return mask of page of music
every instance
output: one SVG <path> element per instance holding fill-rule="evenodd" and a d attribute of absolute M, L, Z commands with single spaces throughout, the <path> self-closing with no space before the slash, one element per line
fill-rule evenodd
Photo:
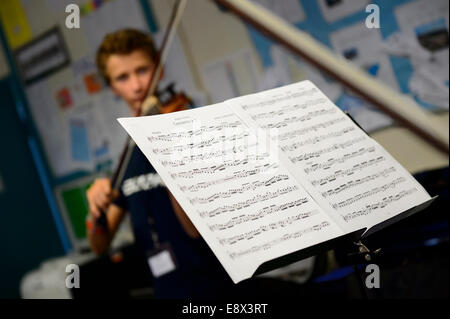
<path fill-rule="evenodd" d="M 354 231 L 370 227 L 424 202 L 430 198 L 418 182 L 377 143 L 368 136 L 344 113 L 330 101 L 309 80 L 295 84 L 226 101 L 222 103 L 175 113 L 145 117 L 118 119 L 149 160 L 202 236 L 211 248 L 235 283 L 250 277 L 262 263 Z"/>

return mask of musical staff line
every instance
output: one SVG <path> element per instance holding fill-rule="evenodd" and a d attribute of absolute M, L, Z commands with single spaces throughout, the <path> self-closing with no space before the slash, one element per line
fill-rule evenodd
<path fill-rule="evenodd" d="M 226 238 L 218 238 L 220 245 L 232 245 L 242 240 L 249 240 L 265 232 L 273 230 L 278 230 L 279 228 L 283 228 L 295 222 L 297 222 L 305 218 L 305 214 L 301 213 L 293 216 L 290 216 L 280 221 L 271 223 L 267 225 L 263 225 L 253 230 Z M 318 213 L 317 209 L 314 213 L 314 211 L 308 212 L 314 215 Z"/>
<path fill-rule="evenodd" d="M 308 127 L 301 129 L 296 130 L 282 134 L 278 136 L 278 139 L 282 141 L 283 140 L 290 139 L 297 136 L 300 136 L 313 131 L 315 132 L 320 129 L 322 128 L 324 129 L 334 125 L 338 123 L 343 122 L 349 120 L 345 117 L 341 117 L 336 119 L 331 120 Z"/>
<path fill-rule="evenodd" d="M 314 118 L 318 116 L 322 116 L 328 114 L 334 114 L 338 111 L 334 108 L 328 108 L 330 109 L 325 109 L 314 111 L 308 112 L 306 115 L 298 117 L 299 116 L 295 116 L 288 118 L 276 123 L 271 123 L 266 125 L 262 125 L 261 128 L 265 129 L 278 128 L 285 127 L 289 124 L 307 121 Z"/>
<path fill-rule="evenodd" d="M 279 205 L 273 205 L 262 208 L 257 213 L 237 216 L 232 218 L 227 222 L 219 224 L 208 225 L 211 231 L 219 230 L 219 231 L 234 227 L 234 226 L 251 221 L 257 220 L 265 217 L 265 216 L 279 212 L 281 212 L 293 207 L 298 207 L 306 203 L 308 203 L 308 199 L 306 197 L 304 198 Z M 317 211 L 315 210 L 310 212 L 302 213 L 304 218 L 312 217 Z"/>
<path fill-rule="evenodd" d="M 228 168 L 246 164 L 250 161 L 258 161 L 269 158 L 270 153 L 264 153 L 260 155 L 250 155 L 243 159 L 233 160 L 235 161 L 229 161 L 219 165 L 215 165 L 208 167 L 199 168 L 195 168 L 191 170 L 175 173 L 170 174 L 173 179 L 180 177 L 188 178 L 192 178 L 196 175 L 209 174 L 213 174 L 219 171 L 222 171 Z"/>
<path fill-rule="evenodd" d="M 303 154 L 295 157 L 290 157 L 289 159 L 294 163 L 308 160 L 315 157 L 319 157 L 320 156 L 334 151 L 339 149 L 343 149 L 343 150 L 348 147 L 358 143 L 366 139 L 365 137 L 360 137 L 345 142 L 343 143 L 337 143 L 331 146 L 314 152 L 306 153 Z"/>
<path fill-rule="evenodd" d="M 389 176 L 389 174 L 396 171 L 397 170 L 393 167 L 389 167 L 391 168 L 385 169 L 380 172 L 370 175 L 364 177 L 359 179 L 349 181 L 345 184 L 343 184 L 333 189 L 328 190 L 322 193 L 321 195 L 325 198 L 334 195 L 336 195 L 344 191 L 376 179 L 380 177 L 384 177 Z"/>
<path fill-rule="evenodd" d="M 368 215 L 375 211 L 375 210 L 383 208 L 394 202 L 399 200 L 416 192 L 417 190 L 416 188 L 412 188 L 408 190 L 404 190 L 394 195 L 389 196 L 378 202 L 377 203 L 366 206 L 364 209 L 357 211 L 352 212 L 344 215 L 341 215 L 346 223 L 358 217 Z"/>
<path fill-rule="evenodd" d="M 263 195 L 259 194 L 245 201 L 236 203 L 231 205 L 226 205 L 222 206 L 210 211 L 202 211 L 197 213 L 202 217 L 207 217 L 211 218 L 226 212 L 230 212 L 237 211 L 243 208 L 246 208 L 253 204 L 266 201 L 266 200 L 276 198 L 282 195 L 298 190 L 298 186 L 296 185 L 294 186 L 290 186 L 283 188 L 279 189 L 274 192 L 267 192 Z"/>
<path fill-rule="evenodd" d="M 385 191 L 390 188 L 394 188 L 399 184 L 406 181 L 405 177 L 400 177 L 389 183 L 383 185 L 379 187 L 376 187 L 370 190 L 352 197 L 344 201 L 337 203 L 332 204 L 332 207 L 337 210 L 343 208 L 356 202 L 364 198 L 369 197 L 381 192 Z"/>
<path fill-rule="evenodd" d="M 322 186 L 339 178 L 344 176 L 348 176 L 353 175 L 356 171 L 360 171 L 366 168 L 377 164 L 385 160 L 385 156 L 379 156 L 381 157 L 370 159 L 369 161 L 365 161 L 356 164 L 351 168 L 343 170 L 338 170 L 333 173 L 334 174 L 329 175 L 326 177 L 311 181 L 311 184 L 314 186 L 318 185 Z"/>
<path fill-rule="evenodd" d="M 192 143 L 165 148 L 160 148 L 162 149 L 156 148 L 152 149 L 152 153 L 157 154 L 170 155 L 174 152 L 181 152 L 187 150 L 206 147 L 222 142 L 229 141 L 233 141 L 241 139 L 250 135 L 250 132 L 243 132 L 239 134 L 234 134 L 227 137 L 223 135 L 218 137 L 214 137 L 201 141 L 197 143 Z"/>
<path fill-rule="evenodd" d="M 251 118 L 254 120 L 264 119 L 268 118 L 272 118 L 275 116 L 279 116 L 284 114 L 290 112 L 301 109 L 303 110 L 309 107 L 309 106 L 316 105 L 326 102 L 326 98 L 317 98 L 319 99 L 311 100 L 307 101 L 301 104 L 290 105 L 284 106 L 279 110 L 269 112 L 265 112 L 257 114 L 251 115 Z"/>
<path fill-rule="evenodd" d="M 303 169 L 305 173 L 308 174 L 317 170 L 321 169 L 325 170 L 330 168 L 336 163 L 344 163 L 348 160 L 355 157 L 361 156 L 367 153 L 371 153 L 375 151 L 375 147 L 373 145 L 372 147 L 366 148 L 364 147 L 358 150 L 351 153 L 345 154 L 341 157 L 337 158 L 332 158 L 323 163 L 318 163 L 311 165 L 311 167 Z"/>
<path fill-rule="evenodd" d="M 271 105 L 278 102 L 292 100 L 290 99 L 298 98 L 306 96 L 309 96 L 319 91 L 315 88 L 311 88 L 311 89 L 293 93 L 294 94 L 288 94 L 274 99 L 270 99 L 254 104 L 246 105 L 242 105 L 243 110 L 248 110 L 252 108 L 260 107 L 268 105 Z"/>
<path fill-rule="evenodd" d="M 263 244 L 254 246 L 248 249 L 241 250 L 237 252 L 228 252 L 230 258 L 234 260 L 234 259 L 245 256 L 245 255 L 255 253 L 261 250 L 267 250 L 287 240 L 294 239 L 305 235 L 315 231 L 320 231 L 326 227 L 330 226 L 330 222 L 325 221 L 321 223 L 292 233 L 287 233 L 280 237 L 270 241 Z"/>
<path fill-rule="evenodd" d="M 238 179 L 266 172 L 271 169 L 276 169 L 280 166 L 276 163 L 268 164 L 260 165 L 256 166 L 255 169 L 247 170 L 243 170 L 234 172 L 232 176 L 227 176 L 227 177 L 211 181 L 203 182 L 195 184 L 188 186 L 179 186 L 180 190 L 184 192 L 187 191 L 192 192 L 196 192 L 200 190 L 200 189 L 204 189 L 213 185 L 217 185 Z"/>
<path fill-rule="evenodd" d="M 195 135 L 199 135 L 203 133 L 215 131 L 220 131 L 226 128 L 232 128 L 243 127 L 243 123 L 239 121 L 236 121 L 231 123 L 223 122 L 215 126 L 202 126 L 198 129 L 194 130 L 190 130 L 185 132 L 177 132 L 166 134 L 162 134 L 155 136 L 147 137 L 149 142 L 160 141 L 171 141 L 176 138 L 180 138 L 185 137 L 189 138 Z"/>
<path fill-rule="evenodd" d="M 246 192 L 250 190 L 255 190 L 262 187 L 267 187 L 280 181 L 289 179 L 288 175 L 279 175 L 271 178 L 265 181 L 256 181 L 252 183 L 244 183 L 241 188 L 230 189 L 230 190 L 214 194 L 207 197 L 200 197 L 190 198 L 189 201 L 193 204 L 203 204 L 211 202 L 219 198 L 228 198 L 235 194 L 241 194 Z"/>
<path fill-rule="evenodd" d="M 225 150 L 207 153 L 188 156 L 184 156 L 182 159 L 172 161 L 166 160 L 160 161 L 163 166 L 177 167 L 189 164 L 190 163 L 198 161 L 205 160 L 217 157 L 221 157 L 226 156 L 232 153 L 235 154 L 240 153 L 246 150 L 258 145 L 258 143 L 251 143 L 251 144 L 236 146 Z"/>
<path fill-rule="evenodd" d="M 289 145 L 287 145 L 280 148 L 284 151 L 292 151 L 303 146 L 308 145 L 313 145 L 322 141 L 325 140 L 336 137 L 339 137 L 347 133 L 354 131 L 356 129 L 353 127 L 347 127 L 343 129 L 335 132 L 331 132 L 326 134 L 307 139 L 303 141 L 299 142 L 295 142 Z"/>

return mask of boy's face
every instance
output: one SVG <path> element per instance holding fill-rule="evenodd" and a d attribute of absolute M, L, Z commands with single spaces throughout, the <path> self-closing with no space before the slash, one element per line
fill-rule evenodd
<path fill-rule="evenodd" d="M 110 86 L 115 93 L 126 101 L 133 114 L 136 115 L 143 101 L 145 100 L 151 76 L 153 65 L 153 61 L 144 50 L 136 50 L 129 54 L 125 55 L 114 54 L 109 57 L 106 64 L 106 70 L 110 80 Z"/>

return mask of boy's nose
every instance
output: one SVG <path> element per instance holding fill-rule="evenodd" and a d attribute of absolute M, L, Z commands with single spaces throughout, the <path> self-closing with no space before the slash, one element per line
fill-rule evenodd
<path fill-rule="evenodd" d="M 134 76 L 131 77 L 131 80 L 132 84 L 131 84 L 134 91 L 141 91 L 143 88 L 143 86 L 141 82 L 138 77 L 134 75 Z"/>

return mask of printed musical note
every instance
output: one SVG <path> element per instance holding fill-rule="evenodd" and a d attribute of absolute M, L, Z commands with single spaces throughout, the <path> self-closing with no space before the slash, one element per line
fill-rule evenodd
<path fill-rule="evenodd" d="M 272 222 L 268 224 L 260 226 L 253 230 L 226 238 L 219 238 L 219 243 L 222 245 L 232 245 L 241 240 L 248 240 L 252 239 L 256 236 L 262 234 L 263 232 L 267 232 L 273 230 L 278 230 L 279 228 L 283 228 L 293 223 L 301 220 L 305 218 L 305 216 L 309 216 L 317 214 L 317 210 L 312 212 L 308 212 L 308 214 L 299 214 L 292 216 L 286 218 L 276 222 Z"/>
<path fill-rule="evenodd" d="M 260 127 L 264 129 L 278 128 L 285 127 L 289 124 L 297 123 L 307 121 L 313 119 L 314 117 L 321 116 L 328 114 L 334 114 L 338 111 L 334 108 L 330 108 L 328 109 L 324 109 L 310 112 L 305 115 L 301 116 L 294 116 L 275 123 L 271 123 L 264 125 Z"/>
<path fill-rule="evenodd" d="M 295 142 L 289 145 L 282 146 L 281 149 L 284 151 L 292 151 L 302 147 L 302 146 L 309 145 L 313 145 L 331 138 L 340 137 L 346 134 L 355 130 L 355 127 L 347 127 L 343 129 L 335 132 L 331 132 L 326 134 L 309 138 L 303 141 L 297 142 Z M 366 138 L 367 137 L 362 137 L 361 136 L 362 140 Z"/>
<path fill-rule="evenodd" d="M 388 168 L 390 169 L 385 169 L 382 171 L 359 179 L 351 180 L 346 183 L 339 186 L 333 189 L 331 189 L 321 193 L 324 198 L 334 195 L 336 195 L 344 191 L 360 185 L 373 180 L 383 177 L 389 176 L 389 174 L 396 171 L 397 170 L 393 167 Z"/>
<path fill-rule="evenodd" d="M 228 221 L 224 223 L 218 224 L 213 224 L 208 226 L 212 231 L 217 230 L 223 230 L 228 229 L 240 224 L 260 219 L 272 214 L 285 211 L 286 210 L 293 207 L 299 207 L 303 204 L 307 203 L 308 199 L 306 197 L 301 199 L 289 202 L 279 205 L 272 205 L 265 207 L 254 214 L 250 214 L 240 215 L 232 218 Z M 317 210 L 312 211 L 300 214 L 303 219 L 310 217 L 316 214 Z"/>
<path fill-rule="evenodd" d="M 390 188 L 394 188 L 399 184 L 406 181 L 405 177 L 400 177 L 389 183 L 385 184 L 380 187 L 376 187 L 363 193 L 361 193 L 346 200 L 338 203 L 332 204 L 332 207 L 337 210 L 337 209 L 341 209 L 345 207 L 363 199 L 374 195 L 378 193 L 383 192 Z"/>
<path fill-rule="evenodd" d="M 259 161 L 268 157 L 270 153 L 264 153 L 260 155 L 251 155 L 247 156 L 243 159 L 239 159 L 234 161 L 228 161 L 224 163 L 219 165 L 215 165 L 208 167 L 199 168 L 195 168 L 191 170 L 174 173 L 171 174 L 171 177 L 175 179 L 180 177 L 187 178 L 192 178 L 198 175 L 207 174 L 213 174 L 217 172 L 222 171 L 230 167 L 234 167 L 246 164 L 253 161 Z"/>
<path fill-rule="evenodd" d="M 186 150 L 189 150 L 205 148 L 221 142 L 239 140 L 249 136 L 250 132 L 246 131 L 241 133 L 228 136 L 223 135 L 218 137 L 214 137 L 208 138 L 197 143 L 190 143 L 182 145 L 178 145 L 166 148 L 152 148 L 152 153 L 157 154 L 170 155 L 175 152 L 182 152 Z"/>
<path fill-rule="evenodd" d="M 256 245 L 248 249 L 242 250 L 235 252 L 228 252 L 230 258 L 234 259 L 263 250 L 267 250 L 271 248 L 288 240 L 295 239 L 313 232 L 317 232 L 322 230 L 330 226 L 330 222 L 325 221 L 321 223 L 295 232 L 284 234 L 284 235 L 273 240 L 260 245 Z"/>
<path fill-rule="evenodd" d="M 196 192 L 202 189 L 232 181 L 245 178 L 246 177 L 260 174 L 261 173 L 265 173 L 271 170 L 276 170 L 279 166 L 276 162 L 271 164 L 257 165 L 254 169 L 248 170 L 243 170 L 234 172 L 232 176 L 228 176 L 224 178 L 203 182 L 191 185 L 187 185 L 179 186 L 180 190 L 184 192 L 187 191 L 192 192 Z"/>
<path fill-rule="evenodd" d="M 313 164 L 309 167 L 304 169 L 304 173 L 308 174 L 317 170 L 321 169 L 325 170 L 330 168 L 337 163 L 344 163 L 350 159 L 355 157 L 364 155 L 367 153 L 371 153 L 375 151 L 375 147 L 365 148 L 364 147 L 360 149 L 351 153 L 348 153 L 341 157 L 337 158 L 332 158 L 323 163 L 319 163 Z"/>
<path fill-rule="evenodd" d="M 284 95 L 280 96 L 276 98 L 266 100 L 258 103 L 252 104 L 244 104 L 240 106 L 245 110 L 250 110 L 248 109 L 263 107 L 269 105 L 273 105 L 277 103 L 285 101 L 289 101 L 293 99 L 302 98 L 310 96 L 317 92 L 317 88 L 312 88 L 307 90 Z"/>
<path fill-rule="evenodd" d="M 345 149 L 358 143 L 366 139 L 364 138 L 366 137 L 359 137 L 354 139 L 340 143 L 333 144 L 333 145 L 317 151 L 303 154 L 295 157 L 289 157 L 290 161 L 294 163 L 308 160 L 312 158 L 320 157 L 322 155 L 341 149 Z"/>
<path fill-rule="evenodd" d="M 215 194 L 211 195 L 207 197 L 200 197 L 190 198 L 189 201 L 193 204 L 199 203 L 200 204 L 208 203 L 220 198 L 228 198 L 235 194 L 242 194 L 251 190 L 254 191 L 258 189 L 258 188 L 271 186 L 273 184 L 280 181 L 287 180 L 289 177 L 286 175 L 279 175 L 274 177 L 273 177 L 266 181 L 258 181 L 251 183 L 244 183 L 241 188 L 237 188 L 228 190 L 223 192 L 219 192 Z"/>
<path fill-rule="evenodd" d="M 298 190 L 298 186 L 291 186 L 280 189 L 273 192 L 267 192 L 263 194 L 259 194 L 245 201 L 239 202 L 234 204 L 221 206 L 213 210 L 207 211 L 202 211 L 198 212 L 199 216 L 203 217 L 207 217 L 211 218 L 226 212 L 231 212 L 240 210 L 258 202 L 263 202 L 270 199 L 274 199 L 282 195 L 287 194 L 296 190 Z"/>
<path fill-rule="evenodd" d="M 313 125 L 312 126 L 301 129 L 295 130 L 282 134 L 278 136 L 278 140 L 281 141 L 288 139 L 291 139 L 295 137 L 301 136 L 305 134 L 313 132 L 317 132 L 320 129 L 325 129 L 336 124 L 349 120 L 344 117 L 341 117 L 336 119 L 331 120 L 321 123 Z"/>
<path fill-rule="evenodd" d="M 160 141 L 172 141 L 178 138 L 189 138 L 193 136 L 197 136 L 207 132 L 219 132 L 226 128 L 231 128 L 244 127 L 241 121 L 237 121 L 229 123 L 227 122 L 223 122 L 217 125 L 207 126 L 202 126 L 198 129 L 194 130 L 190 130 L 182 132 L 177 132 L 166 134 L 161 134 L 153 136 L 147 137 L 149 142 Z"/>
<path fill-rule="evenodd" d="M 164 160 L 160 162 L 164 166 L 176 167 L 180 166 L 187 165 L 193 162 L 204 161 L 213 158 L 224 157 L 230 154 L 242 153 L 246 150 L 250 149 L 258 145 L 257 143 L 251 143 L 243 145 L 235 146 L 228 149 L 212 152 L 186 156 L 179 160 Z"/>
<path fill-rule="evenodd" d="M 327 101 L 323 98 L 319 98 L 317 99 L 310 100 L 300 104 L 288 105 L 283 106 L 280 110 L 272 111 L 268 112 L 264 112 L 256 114 L 252 114 L 251 117 L 254 120 L 258 120 L 263 119 L 272 118 L 275 116 L 280 116 L 296 110 L 303 110 L 311 106 L 316 106 Z"/>
<path fill-rule="evenodd" d="M 312 180 L 311 183 L 314 187 L 318 185 L 322 186 L 330 182 L 334 181 L 343 176 L 347 176 L 347 177 L 352 175 L 356 172 L 372 166 L 377 164 L 385 160 L 385 156 L 380 156 L 380 157 L 372 159 L 368 161 L 364 161 L 360 163 L 355 164 L 352 168 L 342 170 L 338 170 L 334 173 L 323 178 L 318 179 L 316 180 Z"/>
<path fill-rule="evenodd" d="M 368 215 L 375 211 L 375 210 L 384 208 L 390 204 L 397 201 L 418 191 L 417 188 L 411 188 L 413 189 L 404 190 L 394 195 L 388 196 L 381 201 L 367 206 L 363 209 L 342 215 L 343 219 L 348 222 L 358 217 Z"/>

